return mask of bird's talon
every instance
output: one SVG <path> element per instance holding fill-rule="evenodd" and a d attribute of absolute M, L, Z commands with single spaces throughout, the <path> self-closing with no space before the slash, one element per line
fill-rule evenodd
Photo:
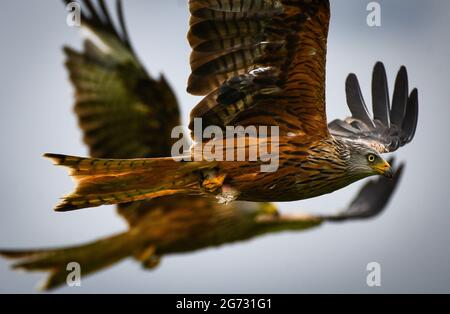
<path fill-rule="evenodd" d="M 223 185 L 226 176 L 227 175 L 223 174 L 218 175 L 217 173 L 210 173 L 205 176 L 205 178 L 202 182 L 202 187 L 206 192 L 213 193 L 219 190 Z"/>

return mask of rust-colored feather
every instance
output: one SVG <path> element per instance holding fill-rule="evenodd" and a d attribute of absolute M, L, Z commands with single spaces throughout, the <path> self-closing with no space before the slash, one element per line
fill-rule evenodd
<path fill-rule="evenodd" d="M 190 1 L 191 27 L 188 37 L 193 50 L 191 57 L 192 72 L 188 84 L 188 91 L 197 95 L 209 95 L 192 111 L 191 118 L 204 117 L 204 127 L 215 124 L 224 128 L 227 125 L 252 125 L 257 120 L 256 125 L 278 125 L 284 133 L 308 134 L 318 139 L 327 137 L 328 133 L 325 106 L 325 78 L 326 48 L 330 13 L 329 2 L 325 0 L 289 0 L 259 1 L 251 0 L 223 1 Z"/>
<path fill-rule="evenodd" d="M 215 168 L 215 162 L 192 162 L 186 163 L 178 162 L 170 158 L 158 158 L 128 159 L 124 160 L 85 158 L 53 154 L 46 154 L 45 157 L 52 159 L 56 165 L 63 166 L 69 168 L 71 176 L 75 179 L 77 186 L 74 192 L 64 197 L 61 203 L 56 206 L 56 211 L 69 211 L 82 208 L 113 204 L 119 204 L 177 194 L 200 194 L 201 171 Z"/>

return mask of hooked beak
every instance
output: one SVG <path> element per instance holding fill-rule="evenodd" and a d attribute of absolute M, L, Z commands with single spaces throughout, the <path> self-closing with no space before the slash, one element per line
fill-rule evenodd
<path fill-rule="evenodd" d="M 394 175 L 394 172 L 390 164 L 386 161 L 384 161 L 384 162 L 374 168 L 377 173 L 387 178 L 392 179 Z"/>

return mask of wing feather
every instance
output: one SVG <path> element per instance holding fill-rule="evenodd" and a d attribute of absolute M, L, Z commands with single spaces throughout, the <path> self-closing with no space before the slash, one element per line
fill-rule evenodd
<path fill-rule="evenodd" d="M 382 63 L 378 62 L 375 66 L 373 73 L 372 86 L 372 98 L 373 106 L 374 118 L 380 122 L 385 125 L 390 125 L 390 116 L 389 118 L 390 110 L 390 102 L 389 91 L 387 82 L 387 78 L 385 69 Z"/>
<path fill-rule="evenodd" d="M 370 116 L 362 94 L 358 79 L 355 74 L 350 74 L 347 79 L 346 84 L 346 89 L 347 103 L 350 110 L 353 118 L 360 120 L 367 125 L 374 127 L 375 125 L 372 120 Z"/>
<path fill-rule="evenodd" d="M 192 49 L 191 60 L 192 72 L 188 82 L 188 92 L 197 95 L 207 95 L 204 99 L 191 113 L 191 126 L 194 118 L 203 118 L 203 128 L 213 124 L 223 128 L 229 125 L 279 125 L 282 132 L 308 133 L 312 136 L 328 136 L 325 108 L 325 73 L 326 47 L 330 13 L 328 0 L 232 0 L 228 1 L 208 0 L 190 0 L 189 4 L 191 15 L 190 29 L 188 37 Z M 254 116 L 259 118 L 256 124 Z"/>
<path fill-rule="evenodd" d="M 407 104 L 409 95 L 408 86 L 408 79 L 406 67 L 402 66 L 399 71 L 396 79 L 391 114 L 391 120 L 393 124 L 401 126 L 406 113 Z"/>
<path fill-rule="evenodd" d="M 405 145 L 413 139 L 417 127 L 418 119 L 418 92 L 416 88 L 409 95 L 408 86 L 408 78 L 406 69 L 403 65 L 399 71 L 396 80 L 392 104 L 392 108 L 390 108 L 388 92 L 388 84 L 384 65 L 379 61 L 374 68 L 372 86 L 373 109 L 374 117 L 370 117 L 362 95 L 356 75 L 350 74 L 347 80 L 347 100 L 352 116 L 344 120 L 335 120 L 329 124 L 329 128 L 332 135 L 365 142 L 382 153 L 392 152 Z"/>
<path fill-rule="evenodd" d="M 117 1 L 116 6 L 119 23 L 119 27 L 115 26 L 107 7 L 103 1 L 98 1 L 97 7 L 90 1 L 83 1 L 86 11 L 82 10 L 82 25 L 88 29 L 94 35 L 94 39 L 88 38 L 85 42 L 83 52 L 78 52 L 70 48 L 65 48 L 66 64 L 72 82 L 76 90 L 75 112 L 84 135 L 84 141 L 89 147 L 91 156 L 99 158 L 125 158 L 156 157 L 169 156 L 171 148 L 171 135 L 172 128 L 180 124 L 179 110 L 175 95 L 163 76 L 158 79 L 151 78 L 141 64 L 131 46 L 125 24 L 121 1 Z"/>
<path fill-rule="evenodd" d="M 415 135 L 418 122 L 418 114 L 419 110 L 418 105 L 418 90 L 414 89 L 411 93 L 409 97 L 408 102 L 405 118 L 403 122 L 403 128 L 405 136 L 404 137 L 404 142 L 407 143 L 411 142 Z"/>

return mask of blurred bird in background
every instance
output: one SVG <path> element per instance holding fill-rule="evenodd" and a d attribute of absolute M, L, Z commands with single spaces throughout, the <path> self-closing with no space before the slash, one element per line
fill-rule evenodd
<path fill-rule="evenodd" d="M 71 262 L 80 263 L 83 276 L 108 267 L 127 257 L 133 257 L 148 269 L 156 267 L 163 255 L 188 252 L 229 243 L 246 240 L 266 234 L 285 231 L 301 231 L 317 227 L 326 222 L 366 219 L 378 215 L 386 206 L 399 182 L 403 169 L 401 165 L 392 170 L 393 179 L 382 177 L 368 182 L 358 193 L 347 209 L 328 216 L 301 214 L 286 215 L 279 212 L 274 204 L 236 201 L 227 205 L 218 203 L 214 198 L 189 195 L 172 195 L 118 204 L 118 212 L 128 222 L 129 228 L 123 233 L 82 245 L 57 249 L 19 250 L 2 250 L 0 254 L 5 257 L 19 260 L 12 267 L 32 271 L 46 271 L 50 274 L 42 289 L 52 289 L 65 283 L 67 274 L 66 265 Z M 164 77 L 153 79 L 141 65 L 130 43 L 125 25 L 121 1 L 116 1 L 119 26 L 115 26 L 104 1 L 99 0 L 96 6 L 87 0 L 83 2 L 82 25 L 93 35 L 85 40 L 83 52 L 78 52 L 70 48 L 64 48 L 67 59 L 66 65 L 76 91 L 75 111 L 87 145 L 93 158 L 111 158 L 124 159 L 161 157 L 170 155 L 172 145 L 171 130 L 180 124 L 179 108 L 175 95 Z M 347 98 L 353 117 L 344 121 L 333 121 L 329 127 L 332 133 L 356 138 L 361 137 L 364 127 L 373 126 L 364 132 L 374 135 L 380 130 L 392 131 L 377 119 L 390 101 L 386 98 L 381 101 L 377 94 L 387 92 L 387 83 L 383 66 L 377 63 L 374 72 L 373 86 L 375 119 L 370 119 L 360 92 L 356 76 L 350 75 L 347 81 Z M 405 71 L 401 69 L 394 94 L 394 103 L 404 98 Z M 409 98 L 408 108 L 414 107 L 415 95 Z M 383 115 L 396 115 L 391 111 Z M 408 134 L 412 140 L 413 129 Z"/>

